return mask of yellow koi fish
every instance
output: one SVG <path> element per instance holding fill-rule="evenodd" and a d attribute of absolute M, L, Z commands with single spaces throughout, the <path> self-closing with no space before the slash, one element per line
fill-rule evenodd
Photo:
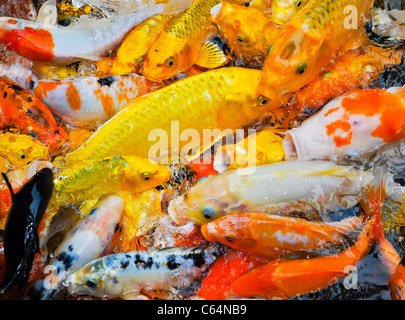
<path fill-rule="evenodd" d="M 130 156 L 118 156 L 95 160 L 79 161 L 70 165 L 59 172 L 57 180 L 55 182 L 54 205 L 65 205 L 69 203 L 77 203 L 84 200 L 93 199 L 98 199 L 102 196 L 111 193 L 115 193 L 119 191 L 140 192 L 153 188 L 166 182 L 170 177 L 170 171 L 167 169 L 146 159 Z"/>
<path fill-rule="evenodd" d="M 156 40 L 159 35 L 164 31 L 170 21 L 173 17 L 173 15 L 165 14 L 158 14 L 146 20 L 131 31 L 124 39 L 121 45 L 117 51 L 117 55 L 113 63 L 111 71 L 111 75 L 124 75 L 138 72 L 141 65 L 150 48 Z"/>
<path fill-rule="evenodd" d="M 280 30 L 277 26 L 270 21 L 265 14 L 255 7 L 250 7 L 235 5 L 223 0 L 223 2 L 215 6 L 211 11 L 211 20 L 218 25 L 219 31 L 226 40 L 228 45 L 232 50 L 237 58 L 241 60 L 245 63 L 253 66 L 262 65 L 267 54 L 268 49 L 275 39 Z"/>
<path fill-rule="evenodd" d="M 81 147 L 66 155 L 66 161 L 76 160 L 93 159 L 119 155 L 132 155 L 152 159 L 162 163 L 171 152 L 173 156 L 183 155 L 201 145 L 209 147 L 212 140 L 216 141 L 226 133 L 250 123 L 273 107 L 267 99 L 259 99 L 257 87 L 262 71 L 236 67 L 227 67 L 198 74 L 173 83 L 161 89 L 135 99 L 125 106 L 115 115 L 98 129 Z M 178 144 L 172 143 L 172 140 L 177 140 Z M 157 156 L 158 150 L 161 154 Z"/>
<path fill-rule="evenodd" d="M 271 21 L 280 25 L 284 25 L 298 12 L 310 1 L 308 0 L 272 0 L 271 3 L 272 14 Z"/>
<path fill-rule="evenodd" d="M 157 39 L 150 49 L 144 62 L 143 75 L 148 79 L 154 81 L 160 81 L 168 79 L 179 73 L 189 70 L 194 64 L 205 68 L 216 68 L 222 66 L 227 60 L 221 49 L 214 43 L 207 41 L 216 29 L 210 19 L 210 9 L 221 1 L 217 0 L 195 0 L 190 7 L 171 21 L 168 27 Z"/>

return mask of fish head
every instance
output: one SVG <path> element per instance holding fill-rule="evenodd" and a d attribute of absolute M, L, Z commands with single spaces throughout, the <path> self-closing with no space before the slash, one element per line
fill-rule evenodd
<path fill-rule="evenodd" d="M 268 47 L 267 43 L 272 42 L 276 30 L 278 30 L 258 9 L 235 5 L 224 1 L 212 9 L 211 14 L 211 19 L 219 28 L 220 32 L 227 40 L 229 46 L 237 56 L 244 60 L 247 55 L 250 60 L 254 58 L 264 61 Z"/>
<path fill-rule="evenodd" d="M 123 189 L 124 190 L 132 192 L 141 192 L 150 189 L 154 188 L 168 181 L 171 175 L 171 173 L 168 169 L 163 166 L 158 164 L 154 161 L 146 158 L 142 158 L 133 156 L 126 156 L 125 158 L 127 159 L 126 166 L 123 170 L 120 182 Z"/>
<path fill-rule="evenodd" d="M 283 25 L 293 17 L 309 0 L 272 0 L 271 3 L 272 15 L 271 20 L 278 24 Z"/>
<path fill-rule="evenodd" d="M 176 224 L 181 225 L 191 221 L 198 225 L 201 225 L 215 220 L 232 212 L 240 212 L 244 210 L 244 206 L 239 204 L 238 201 L 229 189 L 229 184 L 226 178 L 227 172 L 221 174 L 209 177 L 199 182 L 191 188 L 184 194 L 171 200 L 168 209 L 168 214 Z"/>
<path fill-rule="evenodd" d="M 69 293 L 75 295 L 87 295 L 102 298 L 108 296 L 109 298 L 120 297 L 122 290 L 122 283 L 119 276 L 112 270 L 104 267 L 104 263 L 102 259 L 98 259 L 89 263 L 77 271 L 67 277 L 66 285 Z"/>
<path fill-rule="evenodd" d="M 201 226 L 201 232 L 205 239 L 211 242 L 219 242 L 225 245 L 242 251 L 246 251 L 255 246 L 256 242 L 252 235 L 250 230 L 247 226 L 249 221 L 247 216 L 243 214 L 239 214 L 235 213 L 223 217 L 211 222 L 205 224 Z"/>
<path fill-rule="evenodd" d="M 152 46 L 145 58 L 143 68 L 143 74 L 148 80 L 159 82 L 169 79 L 181 72 L 187 71 L 193 64 L 193 57 L 195 53 L 193 46 L 191 46 L 186 38 L 178 38 L 167 32 L 163 32 Z"/>
<path fill-rule="evenodd" d="M 263 70 L 263 77 L 258 87 L 258 92 L 269 99 L 281 101 L 284 94 L 297 91 L 312 81 L 318 75 L 321 70 L 328 62 L 330 55 L 327 51 L 326 45 L 306 34 L 301 30 L 297 30 L 291 26 L 286 25 L 282 30 L 274 43 L 270 46 L 269 51 L 264 63 Z"/>

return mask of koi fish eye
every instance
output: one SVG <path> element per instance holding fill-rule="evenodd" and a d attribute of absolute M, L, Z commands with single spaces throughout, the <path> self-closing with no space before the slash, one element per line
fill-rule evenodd
<path fill-rule="evenodd" d="M 264 105 L 268 103 L 268 99 L 265 97 L 261 95 L 261 97 L 260 95 L 257 99 L 257 103 L 260 105 Z"/>
<path fill-rule="evenodd" d="M 210 208 L 206 208 L 202 210 L 202 213 L 205 219 L 212 219 L 216 217 L 216 213 L 214 209 Z"/>
<path fill-rule="evenodd" d="M 228 235 L 227 237 L 226 235 L 226 239 L 228 242 L 232 242 L 234 239 L 234 238 Z"/>
<path fill-rule="evenodd" d="M 238 41 L 243 43 L 244 42 L 246 41 L 246 37 L 240 34 L 237 34 L 237 39 Z"/>
<path fill-rule="evenodd" d="M 144 181 L 147 181 L 153 178 L 154 174 L 151 172 L 142 172 L 141 177 Z"/>
<path fill-rule="evenodd" d="M 307 64 L 306 63 L 302 63 L 297 67 L 296 72 L 298 74 L 303 74 L 307 68 Z"/>
<path fill-rule="evenodd" d="M 86 286 L 89 288 L 93 290 L 97 288 L 97 284 L 95 280 L 90 280 L 90 279 L 86 281 Z"/>
<path fill-rule="evenodd" d="M 296 0 L 295 5 L 297 6 L 295 7 L 300 7 L 302 3 L 300 0 Z"/>
<path fill-rule="evenodd" d="M 166 64 L 170 67 L 174 66 L 175 62 L 175 61 L 174 57 L 170 57 L 166 60 Z"/>

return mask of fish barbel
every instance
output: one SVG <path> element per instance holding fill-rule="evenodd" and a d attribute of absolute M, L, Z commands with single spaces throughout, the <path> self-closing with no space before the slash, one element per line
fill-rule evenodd
<path fill-rule="evenodd" d="M 281 95 L 290 92 L 295 92 L 309 83 L 330 63 L 331 59 L 342 45 L 359 32 L 358 29 L 367 21 L 362 17 L 367 15 L 373 0 L 345 0 L 341 1 L 325 0 L 311 0 L 293 17 L 287 22 L 278 35 L 276 40 L 272 45 L 263 65 L 263 77 L 258 88 L 260 94 L 273 100 L 281 100 Z M 351 17 L 357 28 L 347 25 L 347 20 Z M 348 15 L 352 9 L 352 16 Z"/>
<path fill-rule="evenodd" d="M 89 263 L 71 275 L 67 278 L 68 290 L 71 294 L 113 298 L 124 298 L 128 299 L 142 290 L 154 290 L 189 285 L 199 278 L 206 269 L 224 253 L 224 248 L 216 244 L 211 244 L 207 246 L 187 247 L 170 247 L 156 250 L 127 252 L 112 254 L 95 260 Z"/>
<path fill-rule="evenodd" d="M 66 155 L 66 161 L 92 159 L 118 155 L 133 155 L 151 159 L 157 162 L 167 161 L 167 157 L 170 152 L 176 156 L 184 153 L 208 142 L 203 140 L 216 139 L 224 134 L 225 129 L 235 129 L 247 124 L 265 113 L 271 104 L 266 100 L 259 100 L 256 90 L 262 71 L 235 67 L 233 68 L 223 68 L 206 72 L 183 79 L 156 91 L 135 99 L 125 106 L 115 115 L 101 126 L 83 145 L 76 150 Z M 162 135 L 163 143 L 167 136 L 167 145 L 159 143 L 160 155 L 156 155 L 156 140 Z M 180 136 L 178 146 L 172 143 L 172 139 L 176 139 L 176 135 Z M 197 138 L 187 143 L 186 139 L 191 136 Z M 204 130 L 209 130 L 209 134 L 203 134 Z"/>
<path fill-rule="evenodd" d="M 199 225 L 212 221 L 226 215 L 250 211 L 257 211 L 267 213 L 275 213 L 286 215 L 298 213 L 302 215 L 315 213 L 320 214 L 354 207 L 363 196 L 373 178 L 372 172 L 357 170 L 349 166 L 339 166 L 329 161 L 285 161 L 272 164 L 227 171 L 207 178 L 190 188 L 187 192 L 171 201 L 168 208 L 169 216 L 178 224 L 183 224 L 190 220 Z"/>

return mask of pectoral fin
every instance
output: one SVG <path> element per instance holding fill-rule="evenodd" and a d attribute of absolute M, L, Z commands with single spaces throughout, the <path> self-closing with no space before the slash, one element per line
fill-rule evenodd
<path fill-rule="evenodd" d="M 226 56 L 225 55 L 218 45 L 215 44 L 211 42 L 208 41 L 203 44 L 201 48 L 199 57 L 196 63 L 195 64 L 205 68 L 216 68 L 222 66 L 227 60 Z"/>

